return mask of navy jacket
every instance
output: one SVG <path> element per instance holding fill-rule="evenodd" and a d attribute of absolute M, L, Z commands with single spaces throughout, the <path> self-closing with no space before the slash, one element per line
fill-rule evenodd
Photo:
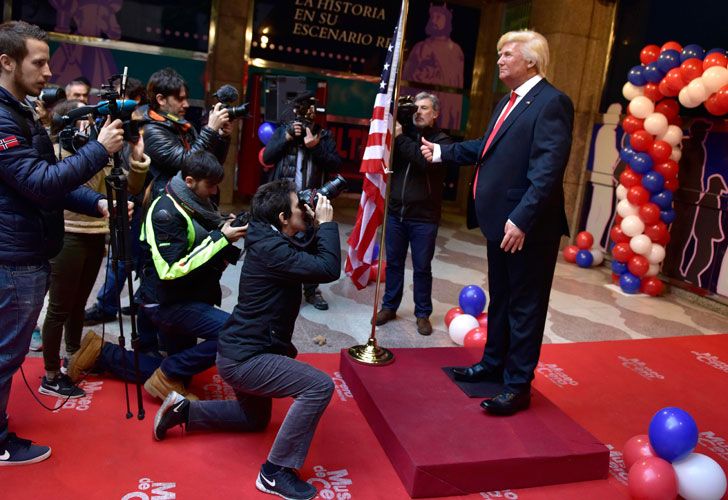
<path fill-rule="evenodd" d="M 57 162 L 54 153 L 53 146 L 43 126 L 34 119 L 30 107 L 20 102 L 5 89 L 0 86 L 0 185 L 0 264 L 11 265 L 31 265 L 43 263 L 57 254 L 62 247 L 64 231 L 63 209 L 94 216 L 99 216 L 96 204 L 104 196 L 82 185 L 106 165 L 109 159 L 106 150 L 98 141 L 91 141 L 76 154 Z M 27 126 L 23 126 L 16 120 L 16 116 L 24 119 Z"/>
<path fill-rule="evenodd" d="M 305 249 L 299 248 L 287 237 L 268 224 L 257 221 L 251 221 L 245 241 L 246 254 L 240 276 L 238 302 L 218 338 L 218 351 L 223 357 L 239 361 L 244 361 L 258 354 L 269 353 L 295 357 L 297 352 L 291 340 L 302 297 L 302 283 L 327 283 L 339 278 L 341 266 L 341 252 L 337 223 L 329 222 L 321 225 L 312 243 Z"/>

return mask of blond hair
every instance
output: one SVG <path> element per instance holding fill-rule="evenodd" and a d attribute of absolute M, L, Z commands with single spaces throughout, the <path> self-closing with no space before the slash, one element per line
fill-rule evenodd
<path fill-rule="evenodd" d="M 501 36 L 497 44 L 498 52 L 505 45 L 512 42 L 519 44 L 521 53 L 526 60 L 534 63 L 537 70 L 541 76 L 545 76 L 549 61 L 549 52 L 548 43 L 545 37 L 539 33 L 529 30 L 521 30 L 519 31 L 511 31 L 506 33 Z"/>

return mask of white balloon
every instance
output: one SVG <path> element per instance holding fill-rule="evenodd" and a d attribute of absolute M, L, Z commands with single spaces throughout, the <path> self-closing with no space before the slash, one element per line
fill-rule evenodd
<path fill-rule="evenodd" d="M 707 94 L 709 95 L 715 92 L 728 83 L 728 69 L 721 66 L 712 66 L 705 70 L 701 77 L 703 81 Z"/>
<path fill-rule="evenodd" d="M 720 500 L 726 492 L 727 487 L 726 474 L 718 463 L 708 456 L 698 453 L 691 453 L 685 458 L 672 464 L 677 477 L 679 495 L 688 500 Z"/>
<path fill-rule="evenodd" d="M 599 248 L 591 248 L 590 251 L 592 255 L 593 259 L 592 263 L 592 267 L 595 267 L 601 265 L 604 259 L 604 252 Z"/>
<path fill-rule="evenodd" d="M 627 236 L 632 237 L 642 234 L 645 228 L 644 222 L 640 219 L 638 215 L 628 215 L 622 220 L 621 225 L 622 232 Z"/>
<path fill-rule="evenodd" d="M 647 116 L 644 121 L 644 129 L 648 132 L 653 135 L 660 135 L 664 134 L 667 130 L 669 125 L 666 117 L 661 113 L 657 112 L 653 112 Z"/>
<path fill-rule="evenodd" d="M 676 162 L 679 162 L 681 158 L 682 153 L 680 148 L 674 146 L 672 150 L 672 152 L 669 158 L 670 159 Z"/>
<path fill-rule="evenodd" d="M 638 96 L 642 96 L 644 93 L 644 87 L 640 86 L 636 86 L 629 82 L 626 82 L 622 90 L 623 95 L 629 102 L 633 99 Z"/>
<path fill-rule="evenodd" d="M 645 276 L 656 276 L 659 272 L 660 268 L 660 264 L 650 264 L 648 270 L 645 274 Z"/>
<path fill-rule="evenodd" d="M 646 256 L 650 253 L 652 244 L 651 240 L 648 235 L 643 234 L 639 234 L 632 237 L 629 243 L 631 250 L 637 254 Z"/>
<path fill-rule="evenodd" d="M 665 248 L 661 245 L 654 242 L 651 246 L 649 254 L 645 254 L 647 259 L 650 264 L 660 264 L 664 260 L 666 253 Z"/>
<path fill-rule="evenodd" d="M 678 99 L 681 104 L 687 108 L 694 108 L 700 105 L 701 102 L 694 101 L 688 92 L 688 86 L 684 86 L 680 91 L 678 95 Z"/>
<path fill-rule="evenodd" d="M 707 91 L 704 83 L 702 77 L 698 77 L 691 81 L 686 87 L 687 93 L 692 101 L 701 104 L 706 100 L 709 94 Z"/>
<path fill-rule="evenodd" d="M 630 104 L 628 106 L 629 112 L 634 116 L 641 119 L 645 118 L 654 112 L 654 103 L 648 97 L 641 95 L 643 96 L 638 96 L 631 100 Z"/>
<path fill-rule="evenodd" d="M 619 184 L 616 189 L 616 196 L 619 201 L 623 200 L 627 198 L 628 189 L 623 185 Z"/>
<path fill-rule="evenodd" d="M 622 199 L 617 205 L 616 209 L 618 213 L 621 217 L 625 218 L 629 216 L 638 214 L 639 208 L 631 203 L 626 199 Z"/>
<path fill-rule="evenodd" d="M 683 136 L 682 130 L 679 126 L 673 125 L 669 125 L 664 135 L 656 137 L 658 140 L 662 140 L 668 143 L 672 146 L 676 146 L 681 144 Z"/>
<path fill-rule="evenodd" d="M 466 314 L 461 314 L 452 319 L 449 326 L 448 331 L 451 339 L 458 345 L 463 345 L 466 334 L 473 329 L 479 326 L 478 320 L 474 316 Z"/>

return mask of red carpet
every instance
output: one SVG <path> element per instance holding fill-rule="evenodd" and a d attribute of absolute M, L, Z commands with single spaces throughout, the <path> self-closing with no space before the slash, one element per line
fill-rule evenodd
<path fill-rule="evenodd" d="M 0 498 L 112 499 L 175 498 L 185 499 L 230 498 L 274 498 L 256 491 L 254 479 L 290 402 L 275 402 L 272 426 L 264 434 L 183 434 L 178 428 L 171 431 L 167 441 L 153 442 L 150 426 L 159 404 L 146 398 L 147 417 L 144 421 L 126 420 L 122 383 L 109 379 L 91 379 L 94 390 L 87 401 L 70 402 L 69 407 L 52 414 L 36 405 L 19 375 L 15 379 L 9 408 L 12 431 L 53 447 L 51 459 L 36 465 L 1 469 Z M 724 397 L 728 389 L 728 335 L 652 340 L 570 344 L 544 346 L 541 365 L 534 387 L 602 442 L 613 447 L 609 478 L 605 480 L 469 495 L 468 499 L 601 499 L 626 498 L 625 472 L 621 466 L 620 447 L 634 434 L 645 433 L 652 414 L 662 406 L 680 406 L 695 416 L 702 437 L 696 451 L 709 455 L 728 471 L 728 412 Z M 319 498 L 404 499 L 410 497 L 338 373 L 339 354 L 300 356 L 334 376 L 339 388 L 322 420 L 302 475 L 323 491 Z M 196 381 L 195 391 L 211 399 L 230 396 L 212 370 Z M 42 374 L 40 358 L 26 361 L 25 370 L 34 391 Z M 56 399 L 40 396 L 49 405 Z M 445 421 L 442 428 L 456 423 Z"/>

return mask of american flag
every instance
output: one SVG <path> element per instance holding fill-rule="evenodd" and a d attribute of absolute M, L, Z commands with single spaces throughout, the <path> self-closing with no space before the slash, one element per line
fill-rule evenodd
<path fill-rule="evenodd" d="M 367 287 L 377 230 L 382 225 L 385 209 L 385 202 L 387 179 L 385 172 L 389 165 L 393 123 L 393 96 L 397 80 L 397 72 L 399 65 L 400 48 L 402 43 L 403 16 L 401 11 L 398 23 L 388 48 L 379 86 L 374 105 L 366 147 L 360 169 L 364 176 L 361 198 L 354 230 L 348 240 L 349 247 L 345 268 L 346 273 L 360 290 Z"/>

